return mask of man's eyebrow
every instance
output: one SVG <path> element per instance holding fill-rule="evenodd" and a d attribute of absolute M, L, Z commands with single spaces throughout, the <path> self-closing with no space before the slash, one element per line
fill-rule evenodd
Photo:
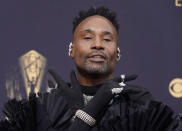
<path fill-rule="evenodd" d="M 112 33 L 108 31 L 104 31 L 104 33 L 103 31 L 104 35 L 108 35 L 112 34 Z"/>
<path fill-rule="evenodd" d="M 86 30 L 83 31 L 89 33 L 90 33 L 94 32 L 90 29 L 86 29 Z"/>
<path fill-rule="evenodd" d="M 94 31 L 90 29 L 85 29 L 87 30 L 83 30 L 83 32 L 91 33 L 95 32 Z M 111 32 L 107 31 L 103 31 L 104 36 L 105 35 L 108 35 L 113 34 Z"/>

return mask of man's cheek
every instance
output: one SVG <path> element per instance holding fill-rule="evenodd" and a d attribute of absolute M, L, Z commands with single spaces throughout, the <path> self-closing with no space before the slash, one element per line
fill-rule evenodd
<path fill-rule="evenodd" d="M 115 62 L 117 58 L 117 53 L 116 55 L 115 53 L 110 56 L 110 61 Z"/>
<path fill-rule="evenodd" d="M 79 65 L 83 64 L 85 59 L 83 54 L 79 53 L 78 55 L 77 53 L 77 59 L 76 57 L 77 62 Z"/>

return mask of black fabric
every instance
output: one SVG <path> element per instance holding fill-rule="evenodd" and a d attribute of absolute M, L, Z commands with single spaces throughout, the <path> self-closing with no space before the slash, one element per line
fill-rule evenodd
<path fill-rule="evenodd" d="M 0 127 L 1 131 L 31 131 L 35 130 L 36 126 L 35 122 L 36 120 L 36 113 L 35 115 L 36 109 L 36 98 L 35 94 L 34 94 L 30 96 L 28 101 L 24 100 L 20 101 L 14 100 L 16 99 L 10 100 L 4 105 L 3 113 L 4 113 L 8 119 L 8 120 L 3 121 L 0 123 Z"/>
<path fill-rule="evenodd" d="M 145 105 L 145 106 L 137 104 L 129 104 L 121 99 L 115 98 L 111 107 L 110 105 L 102 118 L 99 123 L 93 127 L 89 126 L 81 120 L 77 118 L 72 122 L 71 117 L 72 119 L 73 115 L 69 110 L 66 100 L 61 95 L 55 102 L 54 96 L 48 96 L 53 94 L 47 94 L 46 98 L 48 102 L 47 101 L 47 107 L 52 108 L 52 110 L 50 109 L 51 114 L 56 114 L 52 116 L 52 122 L 49 121 L 50 118 L 49 116 L 50 114 L 43 111 L 43 110 L 47 110 L 46 107 L 41 105 L 41 101 L 37 103 L 37 98 L 32 101 L 31 102 L 35 103 L 39 105 L 37 107 L 39 111 L 36 115 L 36 118 L 40 120 L 36 125 L 35 130 L 29 126 L 25 125 L 20 131 L 27 131 L 25 130 L 28 126 L 29 131 L 174 131 L 179 121 L 175 117 L 175 113 L 166 105 L 156 101 L 152 101 Z M 27 117 L 22 119 L 18 119 L 11 121 L 4 120 L 0 122 L 0 131 L 17 131 L 19 130 L 11 130 L 19 125 L 15 125 L 23 120 L 26 124 Z M 24 114 L 34 114 L 35 110 L 25 110 Z M 29 119 L 29 125 L 35 122 L 33 119 Z M 13 114 L 17 114 L 17 110 L 12 112 Z M 26 106 L 31 101 L 26 101 Z M 48 107 L 53 101 L 53 106 Z M 9 119 L 14 118 L 12 114 Z M 47 118 L 49 120 L 45 122 Z"/>
<path fill-rule="evenodd" d="M 102 85 L 103 84 L 98 84 L 100 85 L 92 86 L 88 86 L 80 85 L 81 89 L 83 94 L 90 96 L 94 96 L 98 90 Z"/>
<path fill-rule="evenodd" d="M 8 131 L 10 129 L 8 129 L 10 126 L 10 124 L 8 120 L 3 120 L 1 121 L 0 122 L 0 131 Z"/>
<path fill-rule="evenodd" d="M 54 130 L 61 129 L 63 130 L 69 122 L 72 116 L 73 116 L 73 112 L 72 111 L 70 107 L 69 109 L 69 105 L 67 101 L 64 97 L 60 96 L 58 96 L 56 92 L 52 93 L 46 93 L 41 95 L 41 97 L 37 98 L 37 107 L 36 105 L 37 110 L 37 114 L 36 119 L 37 117 L 36 123 L 37 127 L 36 129 L 37 131 L 42 130 L 42 131 L 51 130 L 51 131 Z"/>
<path fill-rule="evenodd" d="M 127 84 L 124 88 L 123 92 L 122 93 L 125 97 L 126 101 L 130 103 L 132 102 L 134 103 L 143 104 L 143 105 L 149 101 L 155 100 L 154 99 L 152 95 L 147 89 L 140 86 L 132 85 Z"/>
<path fill-rule="evenodd" d="M 96 117 L 97 121 L 96 125 L 92 127 L 87 124 L 78 118 L 72 119 L 75 113 L 70 107 L 70 99 L 61 94 L 59 89 L 54 90 L 54 92 L 50 93 L 39 94 L 39 98 L 34 95 L 31 95 L 29 100 L 25 100 L 19 101 L 15 100 L 11 100 L 7 103 L 5 107 L 4 112 L 8 119 L 0 122 L 0 131 L 171 131 L 175 130 L 178 124 L 179 120 L 173 110 L 166 105 L 160 102 L 154 101 L 152 95 L 146 89 L 139 86 L 127 85 L 123 92 L 119 95 L 113 97 L 109 89 L 115 87 L 112 81 L 109 85 L 109 87 L 103 84 L 92 87 L 81 86 L 82 93 L 89 95 L 94 95 L 95 98 L 91 99 L 91 104 L 83 109 L 90 109 L 85 111 Z M 112 104 L 107 104 L 111 99 L 113 100 Z M 71 88 L 66 85 L 66 88 Z M 101 101 L 104 99 L 104 102 Z"/>

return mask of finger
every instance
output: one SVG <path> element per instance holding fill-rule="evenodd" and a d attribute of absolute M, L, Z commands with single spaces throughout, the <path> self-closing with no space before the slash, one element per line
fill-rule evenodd
<path fill-rule="evenodd" d="M 127 76 L 126 77 L 124 81 L 125 82 L 135 80 L 138 76 L 135 74 Z"/>
<path fill-rule="evenodd" d="M 67 86 L 66 85 L 63 80 L 54 70 L 50 69 L 48 69 L 48 71 L 53 78 L 54 78 L 58 85 L 62 86 L 63 87 Z"/>
<path fill-rule="evenodd" d="M 70 74 L 70 76 L 72 88 L 77 88 L 77 89 L 81 87 L 78 85 L 80 85 L 76 77 L 76 75 L 74 71 L 72 70 Z"/>
<path fill-rule="evenodd" d="M 124 87 L 124 92 L 129 93 L 138 93 L 143 92 L 142 87 L 136 86 L 130 86 L 128 85 Z"/>
<path fill-rule="evenodd" d="M 131 75 L 126 75 L 124 79 L 124 83 L 125 82 L 135 80 L 138 76 L 135 74 Z M 120 77 L 115 77 L 113 80 L 113 81 L 118 82 L 118 83 L 123 82 L 123 79 Z"/>
<path fill-rule="evenodd" d="M 124 93 L 137 94 L 141 92 L 140 90 L 127 89 L 124 89 L 123 91 Z"/>

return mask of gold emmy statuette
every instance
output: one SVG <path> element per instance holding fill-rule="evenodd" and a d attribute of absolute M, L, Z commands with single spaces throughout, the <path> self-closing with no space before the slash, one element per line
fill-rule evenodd
<path fill-rule="evenodd" d="M 43 79 L 44 71 L 46 66 L 46 62 L 47 62 L 46 58 L 34 50 L 31 50 L 19 58 L 19 62 L 21 69 L 21 70 L 23 77 L 26 90 L 27 96 L 28 97 L 30 93 L 38 93 L 40 89 L 42 80 Z"/>
<path fill-rule="evenodd" d="M 172 80 L 169 85 L 169 91 L 172 96 L 176 98 L 181 98 L 182 96 L 182 79 L 178 78 L 176 78 Z"/>

